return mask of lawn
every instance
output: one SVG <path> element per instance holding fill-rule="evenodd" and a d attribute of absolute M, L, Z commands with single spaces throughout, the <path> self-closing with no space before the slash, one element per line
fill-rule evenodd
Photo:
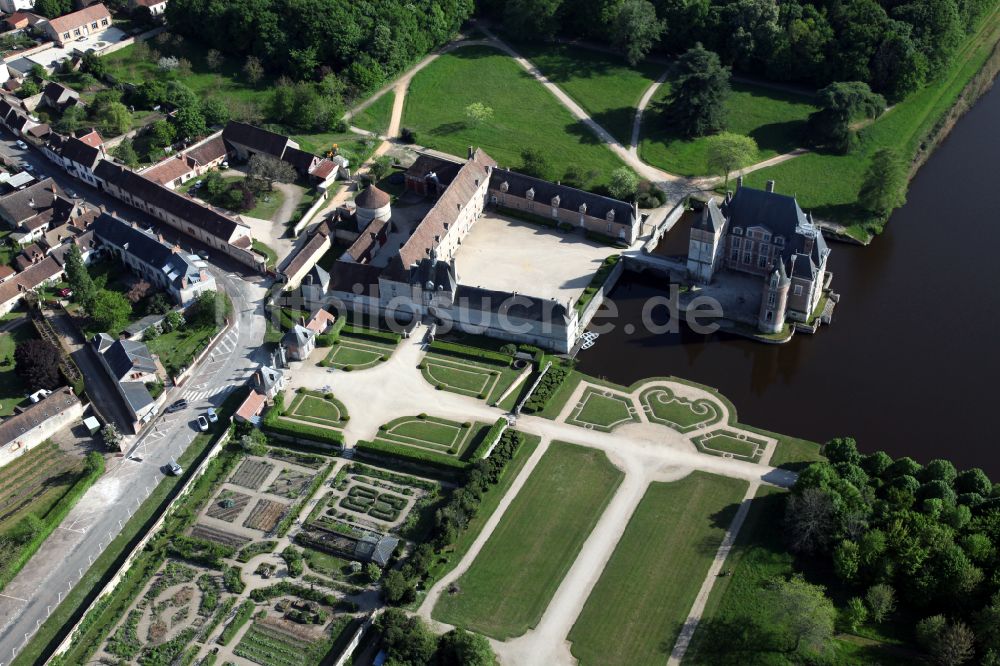
<path fill-rule="evenodd" d="M 515 49 L 539 68 L 546 77 L 566 92 L 602 126 L 624 145 L 630 145 L 635 110 L 644 92 L 666 69 L 665 65 L 643 62 L 631 68 L 620 56 L 573 46 L 547 44 L 543 46 L 517 43 Z"/>
<path fill-rule="evenodd" d="M 15 407 L 27 402 L 28 388 L 17 374 L 15 370 L 14 355 L 15 347 L 19 343 L 38 336 L 31 322 L 26 321 L 10 331 L 0 333 L 0 417 L 10 416 L 13 412 Z"/>
<path fill-rule="evenodd" d="M 721 420 L 721 412 L 712 401 L 704 399 L 691 401 L 676 395 L 670 389 L 663 387 L 653 387 L 642 392 L 640 399 L 647 411 L 648 417 L 651 421 L 663 424 L 685 434 L 699 427 L 713 423 Z"/>
<path fill-rule="evenodd" d="M 599 143 L 591 131 L 578 121 L 542 86 L 509 57 L 487 47 L 467 47 L 441 56 L 414 77 L 405 104 L 403 125 L 416 131 L 416 143 L 464 157 L 469 146 L 481 147 L 502 166 L 519 167 L 522 163 L 521 150 L 534 149 L 544 155 L 551 168 L 553 180 L 561 178 L 571 166 L 579 172 L 594 170 L 599 174 L 594 184 L 607 184 L 612 171 L 623 164 L 611 151 Z M 466 118 L 464 109 L 473 102 L 481 102 L 494 110 L 493 119 L 476 124 Z"/>
<path fill-rule="evenodd" d="M 339 401 L 332 397 L 328 397 L 318 392 L 304 392 L 296 395 L 287 411 L 286 416 L 301 420 L 313 422 L 332 427 L 341 427 L 348 416 L 347 408 Z"/>
<path fill-rule="evenodd" d="M 749 83 L 732 82 L 733 92 L 726 103 L 728 124 L 727 131 L 752 137 L 757 142 L 759 150 L 758 161 L 782 154 L 801 146 L 807 117 L 815 109 L 809 96 L 787 92 Z M 677 136 L 663 119 L 663 104 L 671 88 L 666 82 L 658 91 L 644 114 L 640 150 L 642 159 L 669 172 L 687 176 L 712 175 L 707 162 L 708 137 L 687 140 Z"/>
<path fill-rule="evenodd" d="M 217 329 L 211 325 L 207 327 L 191 328 L 186 327 L 176 330 L 163 333 L 147 343 L 150 351 L 157 355 L 165 370 L 172 376 L 176 376 L 186 368 L 206 345 Z"/>
<path fill-rule="evenodd" d="M 392 443 L 461 456 L 465 451 L 479 429 L 471 423 L 465 424 L 429 416 L 421 417 L 404 417 L 393 420 L 379 428 L 378 439 Z"/>
<path fill-rule="evenodd" d="M 697 471 L 677 482 L 651 484 L 633 514 L 613 554 L 568 636 L 573 654 L 582 665 L 613 665 L 665 663 L 682 625 L 688 614 L 716 552 L 748 486 L 747 482 Z"/>
<path fill-rule="evenodd" d="M 395 89 L 390 89 L 362 112 L 351 118 L 351 124 L 356 127 L 374 132 L 383 136 L 387 131 L 390 123 L 393 105 L 395 100 Z"/>
<path fill-rule="evenodd" d="M 771 580 L 790 577 L 794 572 L 794 559 L 785 546 L 782 534 L 782 521 L 775 518 L 784 513 L 785 491 L 762 485 L 753 501 L 747 517 L 725 565 L 732 575 L 717 579 L 707 602 L 701 621 L 685 656 L 684 663 L 693 665 L 750 664 L 784 666 L 799 662 L 772 641 L 773 624 L 767 604 L 762 603 L 762 592 Z M 898 664 L 913 663 L 912 658 L 905 661 L 892 654 L 892 649 L 883 649 L 877 641 L 868 641 L 866 646 L 846 639 L 841 635 L 833 643 L 832 663 Z"/>
<path fill-rule="evenodd" d="M 638 422 L 638 417 L 635 413 L 630 400 L 626 397 L 596 388 L 590 387 L 583 394 L 580 401 L 567 421 L 575 425 L 608 431 L 619 425 L 629 422 Z"/>
<path fill-rule="evenodd" d="M 433 610 L 434 619 L 479 632 L 500 640 L 518 636 L 537 624 L 550 600 L 624 476 L 610 463 L 603 452 L 554 441 L 511 504 L 497 527 L 468 571 L 455 582 L 460 592 L 443 596 Z"/>
<path fill-rule="evenodd" d="M 519 371 L 512 368 L 493 365 L 482 364 L 440 355 L 428 354 L 420 366 L 423 377 L 431 384 L 438 388 L 460 394 L 485 400 L 491 403 L 499 398 L 510 386 L 519 375 Z"/>
<path fill-rule="evenodd" d="M 353 370 L 360 370 L 372 367 L 386 359 L 392 354 L 393 348 L 388 345 L 362 340 L 349 338 L 342 335 L 332 347 L 323 364 L 327 366 L 342 369 L 349 368 Z"/>
<path fill-rule="evenodd" d="M 700 452 L 707 454 L 735 458 L 755 462 L 759 461 L 766 445 L 766 441 L 746 434 L 723 430 L 715 430 L 698 436 L 692 440 Z"/>
<path fill-rule="evenodd" d="M 274 268 L 277 261 L 277 255 L 276 251 L 264 243 L 256 239 L 252 240 L 252 249 L 267 258 L 266 268 Z"/>
<path fill-rule="evenodd" d="M 778 442 L 770 460 L 769 464 L 775 467 L 782 467 L 795 471 L 799 471 L 814 462 L 826 460 L 822 454 L 820 445 L 812 441 L 784 436 L 776 436 Z"/>
<path fill-rule="evenodd" d="M 846 156 L 817 153 L 808 154 L 785 163 L 749 174 L 745 183 L 751 186 L 763 188 L 767 180 L 776 180 L 777 191 L 796 194 L 801 206 L 820 218 L 852 224 L 851 233 L 860 238 L 880 231 L 881 227 L 856 206 L 857 195 L 872 154 L 885 147 L 896 148 L 907 160 L 913 156 L 935 124 L 955 103 L 965 85 L 973 79 L 989 56 L 1000 35 L 1000 10 L 994 10 L 985 17 L 980 27 L 953 56 L 951 63 L 927 86 L 896 105 L 882 117 L 859 133 L 860 145 L 856 151 Z"/>

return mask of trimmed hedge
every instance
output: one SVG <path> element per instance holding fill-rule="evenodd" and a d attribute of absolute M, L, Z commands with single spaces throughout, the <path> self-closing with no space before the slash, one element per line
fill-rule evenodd
<path fill-rule="evenodd" d="M 553 363 L 541 380 L 537 387 L 525 404 L 523 408 L 524 412 L 529 414 L 543 411 L 551 398 L 559 389 L 570 373 L 570 369 L 566 367 Z"/>
<path fill-rule="evenodd" d="M 300 513 L 306 504 L 328 477 L 333 468 L 333 464 L 329 464 L 316 475 L 300 498 L 286 514 L 276 528 L 276 534 L 280 537 L 285 536 Z"/>
<path fill-rule="evenodd" d="M 450 342 L 436 340 L 431 343 L 429 351 L 445 355 L 462 357 L 477 361 L 491 363 L 498 363 L 509 367 L 513 361 L 513 357 L 509 355 L 498 352 Z"/>
<path fill-rule="evenodd" d="M 416 464 L 450 472 L 465 470 L 470 464 L 456 458 L 421 449 L 379 440 L 371 441 L 359 440 L 355 447 L 356 451 L 376 457 L 387 457 L 400 458 Z"/>
<path fill-rule="evenodd" d="M 469 458 L 469 460 L 474 462 L 484 458 L 486 453 L 492 445 L 498 438 L 502 432 L 508 425 L 506 418 L 500 417 L 489 429 L 478 446 Z"/>
<path fill-rule="evenodd" d="M 60 500 L 52 507 L 41 521 L 41 527 L 30 540 L 24 543 L 17 557 L 3 564 L 3 568 L 0 572 L 0 591 L 4 588 L 30 560 L 44 542 L 61 523 L 83 495 L 101 476 L 105 470 L 104 458 L 98 452 L 90 452 L 86 458 L 86 472 L 66 492 Z"/>
<path fill-rule="evenodd" d="M 605 283 L 610 274 L 621 258 L 619 254 L 614 254 L 607 257 L 594 275 L 575 305 L 575 308 L 579 314 L 584 310 L 600 289 Z"/>
<path fill-rule="evenodd" d="M 357 338 L 366 339 L 377 342 L 387 343 L 395 345 L 401 341 L 402 336 L 397 333 L 383 331 L 375 329 L 356 327 L 352 325 L 344 325 L 340 334 Z"/>
<path fill-rule="evenodd" d="M 233 639 L 240 629 L 252 616 L 255 606 L 254 602 L 247 598 L 240 606 L 233 619 L 224 629 L 217 640 L 221 645 L 225 646 Z M 252 597 L 257 590 L 250 593 Z"/>

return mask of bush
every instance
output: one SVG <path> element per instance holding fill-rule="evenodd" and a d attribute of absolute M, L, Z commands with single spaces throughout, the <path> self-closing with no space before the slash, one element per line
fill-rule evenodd
<path fill-rule="evenodd" d="M 430 351 L 445 355 L 466 358 L 476 361 L 508 366 L 513 362 L 512 354 L 482 349 L 476 347 L 436 340 L 430 344 Z"/>
<path fill-rule="evenodd" d="M 464 462 L 439 453 L 384 441 L 380 440 L 370 441 L 359 440 L 354 448 L 359 453 L 378 458 L 388 457 L 401 459 L 411 463 L 450 472 L 465 469 L 469 465 Z"/>
<path fill-rule="evenodd" d="M 553 364 L 542 378 L 535 390 L 525 404 L 523 409 L 525 413 L 536 413 L 544 410 L 549 401 L 562 385 L 570 373 L 569 369 L 563 366 Z"/>
<path fill-rule="evenodd" d="M 332 445 L 339 448 L 343 448 L 344 444 L 343 434 L 337 431 L 286 420 L 280 418 L 280 414 L 276 413 L 277 404 L 269 411 L 262 424 L 262 430 L 276 435 L 294 438 L 298 438 Z M 276 415 L 271 418 L 271 414 Z"/>

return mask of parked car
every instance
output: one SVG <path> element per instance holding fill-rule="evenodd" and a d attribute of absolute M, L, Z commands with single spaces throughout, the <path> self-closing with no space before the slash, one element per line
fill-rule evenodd
<path fill-rule="evenodd" d="M 208 417 L 209 422 L 214 423 L 218 422 L 218 416 L 214 408 L 209 408 L 206 413 L 207 419 Z"/>
<path fill-rule="evenodd" d="M 181 399 L 176 401 L 166 408 L 166 413 L 173 413 L 187 408 L 188 404 L 187 400 Z"/>
<path fill-rule="evenodd" d="M 180 476 L 183 472 L 182 468 L 175 460 L 171 460 L 168 464 L 169 469 L 171 474 L 175 476 Z"/>
<path fill-rule="evenodd" d="M 209 423 L 207 419 L 206 419 L 204 415 L 199 415 L 197 419 L 197 425 L 199 430 L 203 432 L 207 431 L 209 427 Z"/>
<path fill-rule="evenodd" d="M 23 150 L 27 150 L 28 147 L 26 143 L 21 140 L 16 140 L 15 144 L 19 149 Z"/>
<path fill-rule="evenodd" d="M 67 298 L 72 297 L 73 293 L 72 289 L 68 288 L 63 288 L 58 290 L 57 293 L 60 297 Z"/>

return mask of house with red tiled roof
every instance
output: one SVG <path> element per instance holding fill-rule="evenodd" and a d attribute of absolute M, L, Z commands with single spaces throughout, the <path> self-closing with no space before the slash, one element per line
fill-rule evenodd
<path fill-rule="evenodd" d="M 98 3 L 74 12 L 44 22 L 44 30 L 46 35 L 59 46 L 63 46 L 80 38 L 100 33 L 112 26 L 112 19 L 109 11 L 103 3 Z"/>

